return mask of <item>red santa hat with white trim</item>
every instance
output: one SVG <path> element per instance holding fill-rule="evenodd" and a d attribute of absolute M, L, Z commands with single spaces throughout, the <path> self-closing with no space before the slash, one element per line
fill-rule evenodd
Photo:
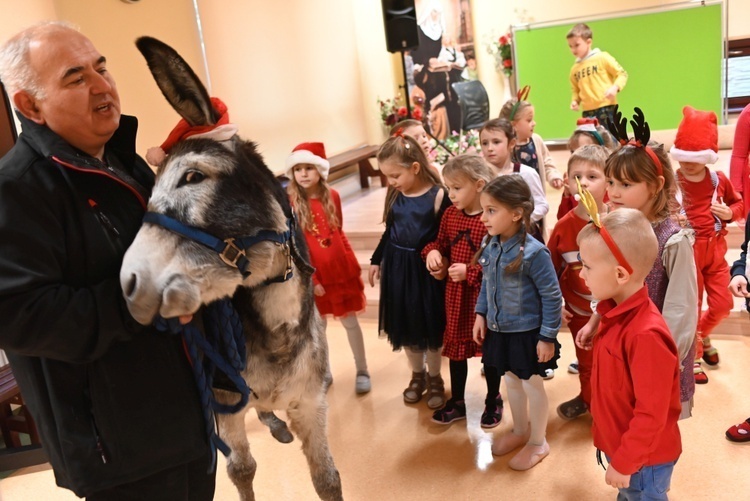
<path fill-rule="evenodd" d="M 330 165 L 326 156 L 324 144 L 320 142 L 309 142 L 303 143 L 296 146 L 286 161 L 286 167 L 290 174 L 293 167 L 299 164 L 311 164 L 315 166 L 319 172 L 322 179 L 326 180 L 328 176 Z"/>
<path fill-rule="evenodd" d="M 702 164 L 712 164 L 718 161 L 718 139 L 717 116 L 713 111 L 704 111 L 698 110 L 686 105 L 683 109 L 683 119 L 678 128 L 674 144 L 670 151 L 673 158 L 679 162 L 686 162 Z"/>

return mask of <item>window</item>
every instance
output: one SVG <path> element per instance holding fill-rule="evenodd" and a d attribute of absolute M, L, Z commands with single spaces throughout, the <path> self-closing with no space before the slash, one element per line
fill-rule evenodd
<path fill-rule="evenodd" d="M 750 39 L 744 39 L 728 41 L 727 69 L 727 106 L 729 112 L 737 112 L 742 110 L 746 105 L 750 104 Z"/>

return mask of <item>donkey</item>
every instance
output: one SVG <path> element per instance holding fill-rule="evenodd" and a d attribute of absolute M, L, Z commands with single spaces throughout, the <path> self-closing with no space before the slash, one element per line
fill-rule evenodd
<path fill-rule="evenodd" d="M 300 438 L 317 494 L 324 500 L 343 500 L 340 477 L 329 450 L 326 428 L 325 376 L 327 369 L 327 348 L 321 322 L 314 305 L 311 277 L 304 240 L 293 228 L 293 214 L 286 194 L 257 151 L 255 144 L 241 139 L 236 134 L 224 141 L 205 138 L 188 139 L 177 143 L 159 169 L 148 207 L 152 220 L 147 218 L 124 258 L 120 278 L 127 305 L 133 317 L 143 325 L 152 323 L 157 315 L 167 318 L 194 314 L 204 305 L 229 296 L 241 319 L 246 338 L 247 360 L 243 377 L 252 391 L 248 406 L 236 414 L 216 415 L 220 437 L 232 448 L 228 460 L 228 474 L 244 500 L 254 500 L 253 481 L 256 469 L 244 427 L 244 417 L 249 407 L 255 407 L 264 423 L 274 419 L 273 410 L 286 410 L 293 432 Z M 203 85 L 187 63 L 170 47 L 153 38 L 143 37 L 136 42 L 166 100 L 192 126 L 215 125 L 218 116 Z M 153 217 L 165 217 L 229 243 L 221 254 L 153 222 Z M 215 389 L 216 400 L 227 405 L 237 400 L 235 393 Z M 233 236 L 259 236 L 256 244 L 244 249 Z M 288 240 L 262 240 L 262 235 L 288 235 Z"/>

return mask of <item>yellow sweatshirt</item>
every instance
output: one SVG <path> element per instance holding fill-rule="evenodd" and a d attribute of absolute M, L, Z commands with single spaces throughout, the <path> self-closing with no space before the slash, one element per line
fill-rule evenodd
<path fill-rule="evenodd" d="M 617 104 L 616 98 L 612 100 L 605 99 L 603 94 L 613 85 L 617 85 L 621 91 L 627 82 L 628 74 L 617 61 L 608 52 L 603 52 L 598 49 L 592 49 L 584 59 L 576 61 L 571 69 L 570 76 L 572 91 L 572 100 L 578 102 L 582 111 L 590 111 L 605 106 Z"/>

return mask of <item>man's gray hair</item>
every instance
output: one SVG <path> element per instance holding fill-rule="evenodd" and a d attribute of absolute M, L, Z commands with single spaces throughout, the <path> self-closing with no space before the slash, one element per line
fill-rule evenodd
<path fill-rule="evenodd" d="M 24 90 L 39 99 L 44 98 L 43 91 L 38 81 L 38 76 L 31 68 L 29 60 L 30 43 L 45 33 L 56 30 L 69 30 L 78 31 L 77 27 L 70 23 L 62 21 L 45 21 L 25 29 L 12 37 L 0 47 L 0 78 L 8 95 L 12 97 L 16 92 Z"/>

